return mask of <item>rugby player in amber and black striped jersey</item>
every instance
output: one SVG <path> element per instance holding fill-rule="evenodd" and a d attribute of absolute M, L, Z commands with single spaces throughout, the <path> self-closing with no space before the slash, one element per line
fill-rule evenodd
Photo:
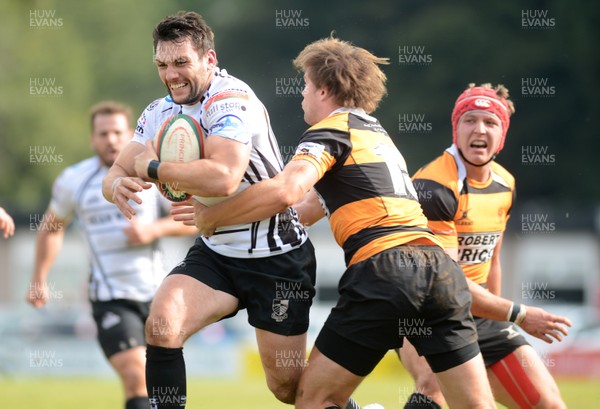
<path fill-rule="evenodd" d="M 212 207 L 197 206 L 195 225 L 207 236 L 222 225 L 260 219 L 295 205 L 303 223 L 310 224 L 327 214 L 336 242 L 344 249 L 347 268 L 340 279 L 339 288 L 340 297 L 319 334 L 302 377 L 295 407 L 306 409 L 341 408 L 364 377 L 369 374 L 389 349 L 400 347 L 404 338 L 409 338 L 434 369 L 451 405 L 466 407 L 493 407 L 493 399 L 476 338 L 475 324 L 470 313 L 471 298 L 464 275 L 457 264 L 444 252 L 438 239 L 427 226 L 403 157 L 378 121 L 370 115 L 385 94 L 385 75 L 377 65 L 388 62 L 363 49 L 332 37 L 309 44 L 293 62 L 304 74 L 305 85 L 302 104 L 305 121 L 311 126 L 301 138 L 295 155 L 283 171 L 273 179 L 255 184 L 237 196 Z M 416 336 L 414 324 L 428 329 L 429 337 Z"/>
<path fill-rule="evenodd" d="M 471 84 L 457 99 L 452 115 L 453 145 L 440 156 L 419 170 L 412 179 L 430 227 L 439 237 L 449 255 L 459 263 L 469 281 L 469 286 L 481 293 L 480 285 L 499 297 L 501 285 L 500 251 L 504 232 L 515 194 L 515 182 L 513 176 L 493 159 L 503 148 L 514 106 L 508 97 L 508 91 L 502 84 L 494 88 L 489 83 L 478 86 Z M 556 384 L 542 361 L 511 321 L 521 325 L 529 333 L 547 341 L 552 337 L 561 340 L 560 331 L 566 334 L 566 330 L 560 328 L 559 323 L 569 324 L 564 318 L 552 315 L 539 308 L 525 307 L 497 297 L 498 312 L 509 311 L 499 316 L 478 308 L 478 295 L 474 295 L 473 309 L 478 335 L 478 340 L 494 395 L 497 401 L 510 408 L 565 408 Z M 432 372 L 423 358 L 419 357 L 410 343 L 405 343 L 400 352 L 402 362 L 415 380 L 417 392 L 410 396 L 405 409 L 427 407 L 438 408 L 444 405 L 444 398 Z"/>

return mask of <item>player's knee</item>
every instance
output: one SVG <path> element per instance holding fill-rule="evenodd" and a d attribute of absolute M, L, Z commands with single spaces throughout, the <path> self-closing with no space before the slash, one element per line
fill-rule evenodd
<path fill-rule="evenodd" d="M 283 381 L 272 381 L 268 382 L 268 386 L 270 390 L 277 399 L 282 402 L 288 404 L 294 404 L 296 396 L 298 385 L 297 380 L 287 379 Z"/>
<path fill-rule="evenodd" d="M 415 385 L 416 389 L 420 394 L 431 396 L 441 392 L 435 376 L 431 371 L 421 372 L 422 373 L 417 374 L 415 381 Z"/>
<path fill-rule="evenodd" d="M 156 346 L 174 348 L 182 347 L 184 338 L 183 336 L 183 332 L 179 326 L 177 326 L 175 322 L 164 316 L 151 316 L 148 317 L 145 326 L 145 337 L 147 343 Z"/>
<path fill-rule="evenodd" d="M 566 409 L 567 407 L 560 396 L 559 391 L 545 391 L 540 395 L 542 395 L 539 403 L 534 406 L 535 408 L 552 409 Z"/>

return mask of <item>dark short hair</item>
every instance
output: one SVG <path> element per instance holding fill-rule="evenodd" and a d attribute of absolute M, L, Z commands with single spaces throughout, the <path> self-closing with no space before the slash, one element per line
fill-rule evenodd
<path fill-rule="evenodd" d="M 153 47 L 155 52 L 159 41 L 166 41 L 181 42 L 190 37 L 192 43 L 198 52 L 202 54 L 210 49 L 214 49 L 214 34 L 212 30 L 206 23 L 201 15 L 195 12 L 189 12 L 181 11 L 174 15 L 165 17 L 153 30 Z"/>

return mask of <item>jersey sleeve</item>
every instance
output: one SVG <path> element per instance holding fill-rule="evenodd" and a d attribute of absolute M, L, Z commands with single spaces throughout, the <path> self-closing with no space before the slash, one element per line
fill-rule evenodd
<path fill-rule="evenodd" d="M 445 248 L 455 248 L 458 246 L 457 237 L 457 232 L 454 221 L 455 215 L 458 208 L 458 200 L 451 189 L 433 180 L 428 179 L 414 178 L 413 184 L 417 192 L 420 203 L 424 213 L 428 220 L 428 226 L 440 239 Z"/>
<path fill-rule="evenodd" d="M 250 102 L 250 95 L 246 90 L 240 89 L 225 89 L 218 92 L 209 99 L 205 104 L 204 126 L 208 129 L 208 135 L 216 135 L 245 144 L 249 144 L 252 139 L 252 133 L 253 115 L 266 115 L 266 112 L 260 112 L 256 109 L 251 109 Z"/>
<path fill-rule="evenodd" d="M 338 164 L 343 165 L 351 150 L 351 144 L 347 133 L 339 131 L 327 130 L 309 131 L 302 137 L 294 155 L 291 160 L 307 160 L 315 166 L 319 174 L 320 179 L 329 170 L 334 168 Z"/>
<path fill-rule="evenodd" d="M 50 201 L 49 208 L 56 216 L 63 220 L 70 220 L 74 217 L 76 205 L 72 183 L 68 183 L 71 180 L 70 173 L 73 169 L 67 169 L 58 176 L 53 185 L 52 192 L 52 196 Z"/>
<path fill-rule="evenodd" d="M 142 113 L 138 119 L 132 141 L 144 144 L 149 140 L 153 139 L 156 132 L 159 128 L 160 124 L 156 124 L 156 118 L 160 117 L 156 113 L 155 109 L 160 103 L 163 98 L 160 98 L 150 103 Z"/>

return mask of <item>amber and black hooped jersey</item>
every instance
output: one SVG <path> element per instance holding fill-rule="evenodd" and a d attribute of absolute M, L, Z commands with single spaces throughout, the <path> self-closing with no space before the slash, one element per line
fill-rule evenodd
<path fill-rule="evenodd" d="M 491 178 L 486 182 L 482 183 L 467 178 L 465 165 L 460 159 L 456 146 L 452 145 L 442 155 L 419 170 L 413 177 L 413 183 L 418 193 L 421 205 L 429 221 L 429 226 L 440 238 L 445 248 L 458 248 L 458 261 L 467 276 L 478 284 L 486 283 L 495 248 L 505 229 L 515 194 L 515 178 L 505 169 L 496 162 L 491 162 Z"/>
<path fill-rule="evenodd" d="M 292 160 L 308 160 L 318 169 L 320 179 L 315 185 L 335 238 L 344 251 L 347 266 L 356 263 L 384 250 L 407 243 L 431 245 L 442 245 L 427 226 L 427 221 L 417 200 L 417 195 L 412 185 L 404 159 L 384 129 L 375 118 L 368 115 L 361 109 L 340 108 L 307 130 L 302 137 Z"/>

